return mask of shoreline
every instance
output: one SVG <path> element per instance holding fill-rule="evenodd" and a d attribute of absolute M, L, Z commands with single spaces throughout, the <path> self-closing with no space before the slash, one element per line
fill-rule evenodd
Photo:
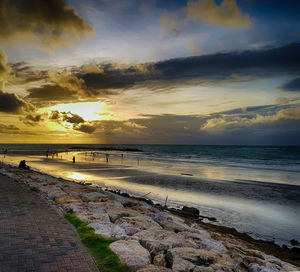
<path fill-rule="evenodd" d="M 300 267 L 299 248 L 293 248 L 281 247 L 273 243 L 255 239 L 244 233 L 239 232 L 232 228 L 205 223 L 190 217 L 178 216 L 179 210 L 167 209 L 158 204 L 154 204 L 150 199 L 131 196 L 125 193 L 109 190 L 104 190 L 100 188 L 52 176 L 48 174 L 33 170 L 23 170 L 2 162 L 0 172 L 9 176 L 19 182 L 26 183 L 32 190 L 37 192 L 49 202 L 54 203 L 57 208 L 64 212 L 72 211 L 84 221 L 91 221 L 91 226 L 100 234 L 109 235 L 122 241 L 133 244 L 138 248 L 147 248 L 148 254 L 144 252 L 144 266 L 132 264 L 132 260 L 126 260 L 128 265 L 136 270 L 148 265 L 165 266 L 171 268 L 175 271 L 186 271 L 184 270 L 176 270 L 176 260 L 182 258 L 188 253 L 181 250 L 189 247 L 199 254 L 205 250 L 205 254 L 214 261 L 208 266 L 221 265 L 214 256 L 222 254 L 222 258 L 227 258 L 229 250 L 237 259 L 242 254 L 250 260 L 242 264 L 250 269 L 252 267 L 274 266 L 274 271 L 295 271 L 296 267 L 291 267 L 286 263 L 278 260 L 274 263 L 274 258 L 265 254 L 270 254 L 286 262 Z M 138 234 L 142 232 L 150 232 L 147 234 L 166 232 L 165 235 L 173 235 L 172 240 L 180 239 L 176 247 L 170 241 L 162 243 L 163 251 L 155 246 L 158 240 L 144 241 Z M 120 259 L 124 262 L 124 252 L 118 253 Z M 97 207 L 103 212 L 96 211 L 92 206 Z M 200 266 L 192 262 L 186 265 Z M 173 264 L 169 263 L 168 259 L 173 258 Z M 279 265 L 286 270 L 277 269 Z M 253 262 L 255 254 L 258 259 Z M 227 265 L 233 265 L 229 260 Z M 160 262 L 154 260 L 161 258 Z M 175 250 L 181 249 L 180 253 Z M 256 251 L 261 251 L 259 255 Z"/>

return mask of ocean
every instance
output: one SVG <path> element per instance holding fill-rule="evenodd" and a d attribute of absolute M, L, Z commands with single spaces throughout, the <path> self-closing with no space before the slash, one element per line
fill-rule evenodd
<path fill-rule="evenodd" d="M 16 164 L 22 159 L 26 159 L 28 165 L 36 169 L 54 175 L 77 181 L 87 181 L 99 186 L 129 193 L 136 196 L 146 196 L 154 201 L 164 204 L 166 200 L 168 206 L 180 208 L 184 205 L 197 207 L 202 215 L 217 218 L 216 224 L 225 225 L 249 234 L 255 238 L 262 239 L 290 246 L 290 239 L 300 240 L 300 146 L 212 146 L 190 145 L 75 145 L 23 144 L 25 145 L 9 144 L 1 145 L 0 149 L 7 150 L 7 154 L 2 156 L 2 160 Z M 77 163 L 71 163 L 74 155 Z"/>

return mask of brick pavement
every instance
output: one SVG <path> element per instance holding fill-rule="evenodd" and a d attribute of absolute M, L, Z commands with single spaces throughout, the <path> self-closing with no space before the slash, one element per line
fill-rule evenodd
<path fill-rule="evenodd" d="M 0 272 L 35 271 L 52 271 L 83 272 L 98 271 L 92 258 L 85 247 L 81 243 L 75 229 L 60 215 L 43 200 L 40 196 L 33 192 L 23 184 L 15 182 L 10 178 L 0 175 Z"/>

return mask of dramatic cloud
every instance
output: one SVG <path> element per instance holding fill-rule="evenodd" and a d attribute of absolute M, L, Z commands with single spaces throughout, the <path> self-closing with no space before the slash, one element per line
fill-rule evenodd
<path fill-rule="evenodd" d="M 273 75 L 296 74 L 299 72 L 300 64 L 300 44 L 292 44 L 280 48 L 253 50 L 249 51 L 224 53 L 209 55 L 192 57 L 177 59 L 173 59 L 156 63 L 155 68 L 163 78 L 196 78 L 198 77 L 217 80 L 232 79 L 232 75 L 265 77 Z"/>
<path fill-rule="evenodd" d="M 29 93 L 26 97 L 26 99 L 30 99 L 33 103 L 50 104 L 54 104 L 64 102 L 84 101 L 95 100 L 95 92 L 87 88 L 83 79 L 78 78 L 69 71 L 59 71 L 57 72 L 49 72 L 44 78 L 50 83 L 45 84 L 40 87 L 31 88 L 26 91 Z"/>
<path fill-rule="evenodd" d="M 300 67 L 300 44 L 296 43 L 277 48 L 273 48 L 223 53 L 216 54 L 173 59 L 152 63 L 148 63 L 140 64 L 140 68 L 145 66 L 146 72 L 133 66 L 125 67 L 120 67 L 107 64 L 102 66 L 104 73 L 99 74 L 78 72 L 77 76 L 83 80 L 89 89 L 123 89 L 131 87 L 138 84 L 151 89 L 155 84 L 166 85 L 166 88 L 171 88 L 175 85 L 181 85 L 205 83 L 217 83 L 221 81 L 227 80 L 231 82 L 248 81 L 254 78 L 261 78 L 277 76 L 298 75 Z M 151 67 L 151 69 L 146 69 L 147 67 Z"/>
<path fill-rule="evenodd" d="M 7 41 L 12 41 L 19 40 L 23 42 L 29 42 L 34 45 L 34 43 L 40 41 L 42 47 L 53 50 L 53 48 L 65 47 L 67 45 L 71 45 L 71 40 L 77 39 L 77 40 L 92 33 L 93 31 L 91 27 L 81 18 L 76 14 L 74 10 L 67 5 L 63 0 L 49 0 L 45 1 L 33 0 L 23 0 L 19 1 L 7 0 L 0 0 L 0 40 Z"/>
<path fill-rule="evenodd" d="M 7 64 L 7 60 L 6 56 L 4 52 L 0 51 L 0 91 L 2 91 L 4 87 L 5 82 L 9 77 L 11 70 L 9 66 Z"/>
<path fill-rule="evenodd" d="M 27 90 L 30 94 L 25 98 L 37 100 L 42 100 L 54 102 L 73 101 L 77 99 L 77 97 L 76 92 L 62 87 L 58 85 L 45 85 L 43 86 L 38 88 L 34 88 Z"/>
<path fill-rule="evenodd" d="M 164 30 L 167 35 L 177 35 L 184 31 L 185 28 L 192 22 L 198 22 L 203 23 L 209 25 L 219 26 L 233 28 L 251 28 L 251 21 L 249 15 L 245 14 L 242 14 L 235 0 L 222 0 L 219 6 L 216 4 L 215 0 L 197 0 L 195 1 L 188 1 L 186 7 L 182 9 L 177 12 L 169 12 L 164 14 L 160 19 L 160 23 Z"/>
<path fill-rule="evenodd" d="M 37 124 L 41 121 L 43 121 L 43 115 L 39 114 L 35 115 L 31 114 L 29 114 L 24 117 L 20 117 L 20 120 L 24 122 L 23 123 L 27 125 L 34 126 L 39 125 Z"/>
<path fill-rule="evenodd" d="M 246 117 L 234 115 L 233 116 L 229 115 L 225 115 L 221 117 L 216 118 L 212 118 L 206 121 L 206 123 L 200 129 L 214 131 L 239 129 L 242 127 L 247 127 L 256 125 L 274 123 L 278 121 L 287 120 L 300 120 L 300 107 L 296 107 L 294 108 L 282 109 L 276 112 L 269 115 L 263 115 L 257 114 L 251 118 L 250 116 Z"/>
<path fill-rule="evenodd" d="M 89 122 L 85 121 L 82 117 L 76 114 L 74 114 L 70 112 L 66 112 L 52 111 L 49 117 L 49 121 L 55 122 L 69 129 L 71 128 L 78 131 L 90 134 L 94 132 L 96 128 L 94 122 Z M 68 125 L 70 124 L 71 126 Z"/>
<path fill-rule="evenodd" d="M 62 120 L 68 122 L 68 123 L 77 124 L 84 123 L 85 121 L 82 117 L 76 114 L 74 114 L 70 112 L 62 112 Z"/>
<path fill-rule="evenodd" d="M 73 124 L 77 124 L 84 123 L 85 121 L 82 117 L 76 114 L 71 113 L 70 111 L 68 112 L 66 112 L 52 111 L 49 117 L 50 120 L 53 121 L 54 121 L 60 124 L 63 122 L 67 122 Z"/>
<path fill-rule="evenodd" d="M 94 132 L 95 131 L 97 127 L 93 124 L 83 124 L 79 125 L 80 126 L 73 128 L 76 130 L 86 133 L 90 134 Z"/>
<path fill-rule="evenodd" d="M 239 9 L 237 5 L 236 0 L 223 0 L 220 5 L 216 4 L 215 0 L 199 0 L 197 1 L 188 1 L 187 8 L 187 15 L 189 20 L 198 20 L 204 23 L 215 25 L 230 27 L 241 28 L 248 28 L 252 25 L 248 15 L 243 15 Z"/>
<path fill-rule="evenodd" d="M 29 104 L 14 94 L 6 93 L 0 91 L 0 112 L 13 113 L 19 113 L 23 111 L 28 111 L 33 110 L 33 107 Z"/>
<path fill-rule="evenodd" d="M 300 92 L 300 77 L 299 77 L 297 78 L 296 78 L 292 80 L 281 86 L 281 89 L 285 91 L 298 92 Z"/>
<path fill-rule="evenodd" d="M 140 118 L 131 119 L 123 121 L 111 120 L 103 120 L 93 122 L 94 131 L 93 136 L 98 137 L 110 143 L 169 143 L 178 144 L 182 143 L 199 144 L 246 144 L 258 142 L 268 144 L 299 144 L 300 120 L 300 106 L 289 106 L 267 105 L 257 107 L 241 108 L 223 112 L 215 113 L 208 115 L 177 115 L 173 114 L 153 115 L 145 115 Z"/>
<path fill-rule="evenodd" d="M 131 87 L 137 82 L 143 81 L 155 78 L 156 73 L 155 70 L 154 63 L 145 63 L 133 65 L 126 65 L 119 63 L 109 63 L 101 66 L 103 73 L 88 73 L 80 72 L 76 75 L 80 78 L 83 79 L 88 89 L 93 90 L 98 90 L 98 94 L 113 94 L 113 93 L 102 91 L 108 89 L 122 89 Z"/>

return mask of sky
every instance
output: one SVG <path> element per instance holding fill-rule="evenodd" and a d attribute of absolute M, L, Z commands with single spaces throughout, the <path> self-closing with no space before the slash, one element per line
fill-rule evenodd
<path fill-rule="evenodd" d="M 300 1 L 294 0 L 278 1 L 256 0 L 93 0 L 79 1 L 75 0 L 0 0 L 0 143 L 52 143 L 181 144 L 300 145 Z"/>

